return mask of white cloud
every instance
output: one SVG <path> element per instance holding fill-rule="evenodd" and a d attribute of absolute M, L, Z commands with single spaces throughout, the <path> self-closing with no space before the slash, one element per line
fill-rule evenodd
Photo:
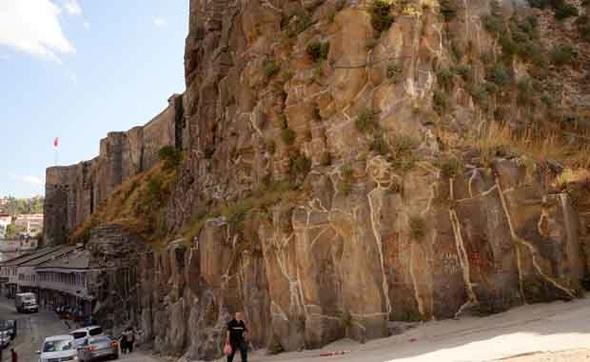
<path fill-rule="evenodd" d="M 160 17 L 155 17 L 153 20 L 154 25 L 159 28 L 162 28 L 167 26 L 167 21 L 164 19 Z"/>
<path fill-rule="evenodd" d="M 65 0 L 63 4 L 63 6 L 67 13 L 71 15 L 80 15 L 82 14 L 82 10 L 77 0 Z"/>
<path fill-rule="evenodd" d="M 0 45 L 5 45 L 36 56 L 59 61 L 58 54 L 70 54 L 75 52 L 75 48 L 64 35 L 59 20 L 61 9 L 49 0 L 2 0 L 0 7 Z"/>
<path fill-rule="evenodd" d="M 85 21 L 83 23 L 84 28 L 88 30 L 88 28 L 89 30 L 91 25 L 90 22 L 86 21 Z"/>
<path fill-rule="evenodd" d="M 36 176 L 26 175 L 11 175 L 12 179 L 25 183 L 32 186 L 43 186 L 45 183 L 44 179 Z"/>

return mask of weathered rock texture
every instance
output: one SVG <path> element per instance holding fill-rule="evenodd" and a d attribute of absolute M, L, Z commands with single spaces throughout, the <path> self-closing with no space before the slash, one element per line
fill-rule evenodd
<path fill-rule="evenodd" d="M 169 106 L 146 125 L 133 128 L 126 132 L 112 132 L 100 142 L 100 154 L 92 160 L 69 166 L 47 168 L 44 212 L 47 216 L 44 221 L 44 241 L 49 244 L 62 243 L 67 239 L 68 233 L 92 214 L 101 203 L 125 180 L 152 167 L 158 160 L 158 152 L 163 146 L 170 145 L 182 147 L 185 126 L 182 95 L 174 95 L 169 100 Z"/>
<path fill-rule="evenodd" d="M 476 1 L 444 1 L 426 0 L 394 1 L 389 13 L 396 15 L 392 26 L 377 34 L 372 1 L 192 0 L 185 59 L 187 87 L 183 102 L 187 131 L 181 142 L 186 155 L 176 190 L 163 210 L 171 241 L 192 227 L 199 231 L 193 239 L 173 242 L 163 251 L 149 251 L 140 256 L 140 315 L 145 336 L 157 352 L 194 359 L 213 359 L 221 354 L 224 324 L 232 310 L 243 309 L 251 325 L 253 345 L 278 351 L 314 348 L 346 336 L 361 340 L 389 335 L 389 322 L 451 318 L 469 309 L 488 314 L 525 303 L 578 297 L 588 274 L 587 255 L 590 195 L 584 172 L 529 146 L 540 138 L 501 143 L 504 132 L 491 133 L 499 122 L 517 134 L 556 132 L 574 146 L 586 120 L 582 116 L 567 125 L 555 117 L 587 112 L 589 103 L 584 91 L 588 62 L 556 68 L 551 62 L 540 76 L 538 67 L 522 55 L 507 55 L 507 42 L 489 29 L 513 15 L 518 23 L 531 14 L 539 20 L 534 46 L 549 48 L 556 41 L 578 42 L 573 21 L 556 22 L 549 10 L 514 9 L 512 2 Z M 63 180 L 48 171 L 48 205 L 56 199 L 66 205 L 80 187 L 53 192 L 84 176 L 82 165 Z M 47 217 L 51 241 L 92 211 L 67 208 L 64 216 Z M 561 100 L 539 99 L 561 76 Z M 588 47 L 580 42 L 576 49 L 580 58 L 587 59 Z M 528 89 L 523 82 L 535 78 L 536 88 Z"/>

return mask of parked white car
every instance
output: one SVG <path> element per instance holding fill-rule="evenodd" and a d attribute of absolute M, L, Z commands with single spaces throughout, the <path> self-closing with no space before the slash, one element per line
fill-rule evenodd
<path fill-rule="evenodd" d="M 96 326 L 92 326 L 86 327 L 72 331 L 70 334 L 74 339 L 73 346 L 77 349 L 83 344 L 86 339 L 90 337 L 102 335 L 103 331 L 102 327 L 94 325 Z"/>
<path fill-rule="evenodd" d="M 36 352 L 40 355 L 39 362 L 68 361 L 76 362 L 79 361 L 77 349 L 73 347 L 74 338 L 70 335 L 58 335 L 45 338 L 41 350 Z"/>

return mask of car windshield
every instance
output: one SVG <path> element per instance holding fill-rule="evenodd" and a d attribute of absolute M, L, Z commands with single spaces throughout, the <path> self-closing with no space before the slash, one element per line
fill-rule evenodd
<path fill-rule="evenodd" d="M 89 334 L 92 336 L 99 335 L 103 333 L 103 332 L 102 328 L 98 327 L 97 328 L 93 328 L 89 330 Z"/>
<path fill-rule="evenodd" d="M 107 342 L 111 342 L 112 340 L 108 337 L 104 336 L 102 337 L 98 337 L 92 338 L 89 340 L 89 344 L 95 344 Z"/>
<path fill-rule="evenodd" d="M 43 352 L 55 352 L 71 350 L 72 346 L 70 340 L 57 340 L 55 341 L 49 341 L 44 343 L 43 348 Z"/>
<path fill-rule="evenodd" d="M 87 336 L 86 332 L 74 332 L 70 334 L 75 338 L 73 339 L 78 339 L 85 338 Z"/>

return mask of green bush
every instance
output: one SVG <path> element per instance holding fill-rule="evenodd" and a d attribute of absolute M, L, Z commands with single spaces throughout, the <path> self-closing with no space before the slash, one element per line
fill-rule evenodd
<path fill-rule="evenodd" d="M 488 81 L 492 82 L 499 87 L 505 87 L 511 83 L 511 77 L 509 73 L 503 63 L 497 63 L 489 69 L 486 77 Z"/>
<path fill-rule="evenodd" d="M 408 171 L 412 169 L 417 159 L 415 153 L 415 151 L 418 145 L 418 141 L 412 137 L 405 135 L 396 135 L 391 141 L 391 152 L 392 156 L 391 161 L 393 167 L 398 170 L 404 171 Z"/>
<path fill-rule="evenodd" d="M 448 97 L 446 92 L 439 90 L 435 90 L 433 94 L 433 107 L 436 112 L 442 115 L 444 113 L 448 110 L 449 106 L 449 102 Z"/>
<path fill-rule="evenodd" d="M 551 54 L 551 59 L 552 63 L 558 66 L 571 65 L 575 60 L 577 56 L 576 50 L 570 45 L 557 45 L 552 48 Z"/>
<path fill-rule="evenodd" d="M 439 162 L 439 167 L 441 171 L 441 175 L 446 178 L 454 178 L 462 172 L 463 166 L 461 162 L 457 158 L 453 157 L 449 157 Z"/>
<path fill-rule="evenodd" d="M 330 43 L 328 42 L 314 41 L 307 45 L 307 53 L 311 58 L 315 62 L 319 62 L 318 61 L 327 59 L 330 47 Z"/>
<path fill-rule="evenodd" d="M 453 88 L 454 84 L 454 75 L 453 73 L 450 69 L 446 68 L 441 68 L 437 73 L 437 79 L 440 86 L 446 90 L 449 91 Z"/>
<path fill-rule="evenodd" d="M 475 103 L 479 104 L 483 104 L 487 101 L 488 93 L 485 86 L 480 84 L 470 84 L 467 89 L 467 90 L 473 99 Z"/>
<path fill-rule="evenodd" d="M 578 11 L 576 7 L 574 5 L 570 4 L 563 4 L 556 9 L 554 14 L 556 19 L 561 20 L 563 20 L 567 18 L 572 17 L 578 16 Z"/>
<path fill-rule="evenodd" d="M 296 132 L 289 128 L 284 128 L 281 132 L 281 137 L 283 142 L 287 145 L 292 145 L 294 142 L 296 138 Z"/>
<path fill-rule="evenodd" d="M 469 81 L 473 78 L 473 73 L 472 68 L 468 65 L 458 65 L 454 67 L 453 68 L 454 73 L 461 77 L 464 81 Z"/>
<path fill-rule="evenodd" d="M 394 22 L 394 18 L 391 12 L 393 7 L 393 0 L 373 0 L 370 9 L 371 19 L 371 23 L 374 29 L 380 34 L 384 31 L 389 29 Z"/>
<path fill-rule="evenodd" d="M 363 133 L 366 133 L 374 131 L 378 129 L 378 120 L 379 112 L 372 109 L 365 109 L 360 112 L 355 121 L 355 126 L 357 130 Z"/>
<path fill-rule="evenodd" d="M 166 168 L 174 168 L 179 166 L 182 160 L 182 152 L 172 145 L 168 145 L 161 148 L 158 152 L 158 156 L 161 161 L 163 161 Z"/>
<path fill-rule="evenodd" d="M 271 78 L 272 77 L 278 73 L 280 69 L 280 66 L 275 60 L 271 59 L 266 59 L 263 64 L 263 70 L 264 74 L 267 78 Z"/>

